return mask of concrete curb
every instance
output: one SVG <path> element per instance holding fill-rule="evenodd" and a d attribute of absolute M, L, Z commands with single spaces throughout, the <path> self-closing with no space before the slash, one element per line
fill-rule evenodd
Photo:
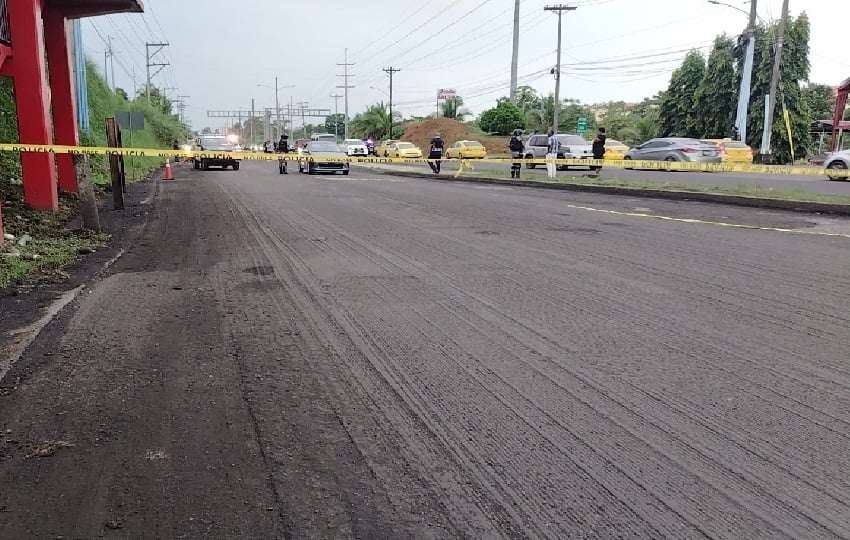
<path fill-rule="evenodd" d="M 773 209 L 809 213 L 815 213 L 850 216 L 850 204 L 812 202 L 725 194 L 670 190 L 633 188 L 584 184 L 558 183 L 556 184 L 532 180 L 520 181 L 488 177 L 457 177 L 405 171 L 393 171 L 377 168 L 370 168 L 381 174 L 442 181 L 454 181 L 566 190 L 570 191 L 674 200 L 683 200 L 740 206 L 765 209 Z"/>

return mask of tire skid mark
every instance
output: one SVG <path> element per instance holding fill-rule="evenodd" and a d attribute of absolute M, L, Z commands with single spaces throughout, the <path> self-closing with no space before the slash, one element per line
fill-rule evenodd
<path fill-rule="evenodd" d="M 427 418 L 421 416 L 417 409 L 422 408 L 427 409 L 426 405 L 415 400 L 407 393 L 395 374 L 387 371 L 380 360 L 376 359 L 367 344 L 359 342 L 357 333 L 347 326 L 347 319 L 335 309 L 330 308 L 331 316 L 336 324 L 349 338 L 353 339 L 358 350 L 365 355 L 371 366 L 371 371 L 380 378 L 407 407 L 407 415 L 418 423 L 419 429 L 429 433 L 436 443 L 451 450 L 452 446 L 436 424 L 427 422 Z M 294 251 L 278 239 L 276 234 L 253 209 L 234 199 L 234 203 L 242 205 L 246 213 L 251 215 L 257 229 L 265 238 L 258 238 L 269 256 L 290 268 L 299 281 L 298 285 L 305 291 L 309 291 L 309 269 Z M 491 500 L 485 499 L 481 493 L 467 493 L 466 497 L 473 498 L 482 510 L 496 514 L 493 524 L 502 527 L 501 533 L 509 537 L 519 537 L 511 522 L 516 520 L 517 516 L 510 517 L 511 509 Z M 446 488 L 446 482 L 442 482 L 440 486 L 444 495 L 448 495 L 455 504 L 455 508 L 467 514 L 467 519 L 483 529 L 485 524 L 479 518 L 464 511 L 465 500 Z M 319 322 L 313 318 L 313 323 L 336 350 L 340 358 L 346 358 L 346 351 L 322 329 L 329 322 Z M 368 374 L 354 375 L 354 369 L 351 362 L 347 362 L 347 367 L 364 387 L 375 391 L 373 382 Z M 461 457 L 454 462 L 459 472 L 449 476 L 461 476 L 460 471 L 466 470 L 476 472 L 473 466 Z M 402 433 L 411 449 L 424 447 L 408 433 Z M 300 302 L 305 312 L 309 311 L 308 303 L 302 298 Z M 433 449 L 426 451 L 436 458 L 440 454 Z M 387 425 L 398 423 L 384 415 Z M 289 255 L 285 260 L 280 255 L 280 250 Z M 319 317 L 314 313 L 306 313 L 310 318 Z M 441 475 L 432 471 L 431 476 L 440 477 Z M 429 447 L 433 447 L 433 443 L 425 442 Z M 483 481 L 480 486 L 487 485 Z"/>
<path fill-rule="evenodd" d="M 446 276 L 446 282 L 448 282 L 448 276 Z M 491 305 L 491 307 L 492 307 L 492 306 Z M 495 311 L 495 308 L 494 309 Z M 521 323 L 520 322 L 520 324 L 521 324 Z"/>

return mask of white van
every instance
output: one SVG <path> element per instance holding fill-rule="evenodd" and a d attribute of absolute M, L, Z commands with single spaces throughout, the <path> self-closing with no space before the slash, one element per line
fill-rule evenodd
<path fill-rule="evenodd" d="M 320 141 L 333 142 L 337 142 L 337 135 L 324 133 L 325 134 L 315 134 L 311 135 L 311 141 Z"/>

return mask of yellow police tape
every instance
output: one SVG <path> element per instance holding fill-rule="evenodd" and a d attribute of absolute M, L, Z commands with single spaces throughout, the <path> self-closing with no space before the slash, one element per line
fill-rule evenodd
<path fill-rule="evenodd" d="M 136 148 L 87 147 L 58 145 L 15 144 L 1 143 L 0 152 L 25 152 L 66 154 L 130 156 L 156 158 L 188 158 L 254 160 L 260 161 L 297 160 L 308 162 L 342 162 L 372 164 L 406 164 L 425 163 L 435 161 L 427 158 L 360 157 L 356 156 L 322 155 L 303 156 L 297 153 L 227 152 L 215 152 Z M 752 165 L 744 164 L 622 160 L 565 159 L 549 160 L 543 158 L 515 160 L 511 158 L 485 158 L 473 160 L 477 163 L 497 163 L 507 165 L 519 160 L 522 164 L 544 165 L 553 162 L 559 166 L 573 166 L 584 167 L 597 166 L 630 169 L 669 171 L 729 172 L 740 172 L 769 175 L 787 175 L 822 176 L 827 174 L 826 169 L 775 165 Z M 465 169 L 474 169 L 473 161 L 468 159 L 461 160 L 445 158 L 441 161 L 461 162 L 456 177 Z M 828 175 L 834 177 L 850 178 L 850 169 L 830 169 Z"/>

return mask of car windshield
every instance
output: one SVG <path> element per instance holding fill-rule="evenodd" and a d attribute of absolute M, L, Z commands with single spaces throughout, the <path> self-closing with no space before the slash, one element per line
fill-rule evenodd
<path fill-rule="evenodd" d="M 463 144 L 468 147 L 480 147 L 483 145 L 479 142 L 475 141 L 467 141 Z"/>
<path fill-rule="evenodd" d="M 215 139 L 210 139 L 206 140 L 201 140 L 201 147 L 206 150 L 234 150 L 234 145 L 226 140 L 222 139 L 221 140 Z"/>
<path fill-rule="evenodd" d="M 400 143 L 396 146 L 400 149 L 411 149 L 415 147 L 412 143 Z"/>
<path fill-rule="evenodd" d="M 579 136 L 575 135 L 559 135 L 558 138 L 561 144 L 574 145 L 585 145 L 589 144 L 585 139 Z"/>
<path fill-rule="evenodd" d="M 329 153 L 340 152 L 339 146 L 335 143 L 327 141 L 314 141 L 308 145 L 308 150 L 312 153 Z"/>

